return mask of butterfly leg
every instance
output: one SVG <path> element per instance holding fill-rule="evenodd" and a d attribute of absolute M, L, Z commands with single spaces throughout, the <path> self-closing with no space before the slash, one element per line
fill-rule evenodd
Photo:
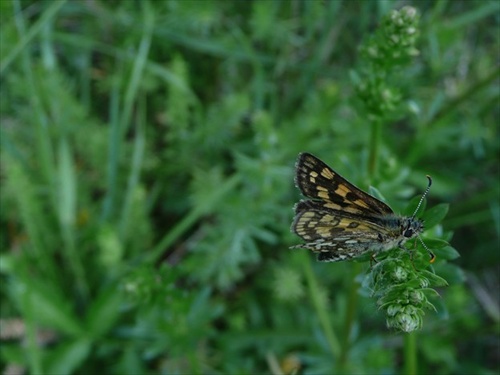
<path fill-rule="evenodd" d="M 409 249 L 404 246 L 401 244 L 397 247 L 407 252 L 409 255 L 412 266 L 415 271 L 417 271 L 417 270 L 414 264 L 414 257 L 413 259 L 414 254 L 414 250 Z"/>

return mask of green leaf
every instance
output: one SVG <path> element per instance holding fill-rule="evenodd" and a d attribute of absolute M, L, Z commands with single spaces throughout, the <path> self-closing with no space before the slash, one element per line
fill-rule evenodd
<path fill-rule="evenodd" d="M 135 347 L 128 346 L 118 360 L 116 364 L 116 373 L 120 373 L 126 375 L 133 375 L 137 374 L 146 373 L 146 369 L 144 367 L 144 363 L 138 351 Z"/>
<path fill-rule="evenodd" d="M 423 221 L 424 219 L 425 228 L 428 229 L 433 227 L 442 221 L 447 214 L 449 209 L 449 204 L 443 203 L 435 206 L 426 211 L 422 217 Z"/>
<path fill-rule="evenodd" d="M 461 284 L 465 282 L 466 276 L 463 270 L 459 267 L 453 264 L 449 263 L 441 263 L 434 266 L 437 273 L 439 273 L 442 277 L 446 279 L 450 285 L 457 284 Z"/>
<path fill-rule="evenodd" d="M 445 300 L 439 296 L 429 296 L 436 311 L 437 317 L 444 320 L 445 319 L 449 319 L 450 314 L 445 302 Z"/>
<path fill-rule="evenodd" d="M 428 247 L 433 250 L 443 248 L 450 245 L 449 244 L 447 241 L 440 239 L 429 238 L 425 238 L 425 240 L 424 241 L 427 246 Z"/>
<path fill-rule="evenodd" d="M 420 271 L 422 275 L 422 276 L 428 279 L 433 287 L 447 286 L 448 284 L 447 279 L 444 278 L 439 276 L 438 275 L 427 270 L 422 270 Z"/>
<path fill-rule="evenodd" d="M 427 204 L 427 201 L 424 199 L 421 204 L 417 213 L 415 211 L 420 201 L 421 197 L 422 196 L 414 196 L 410 201 L 404 209 L 403 208 L 402 214 L 408 216 L 410 216 L 416 213 L 416 216 L 419 217 L 421 216 L 422 212 L 424 212 Z"/>
<path fill-rule="evenodd" d="M 461 256 L 460 255 L 457 250 L 452 247 L 448 245 L 447 246 L 439 248 L 434 248 L 430 247 L 433 251 L 437 258 L 437 260 L 442 259 L 451 260 L 456 259 Z M 427 239 L 425 243 L 429 246 L 427 243 Z"/>
<path fill-rule="evenodd" d="M 50 374 L 69 374 L 74 373 L 90 354 L 91 346 L 91 342 L 86 339 L 61 344 L 57 349 L 50 353 L 47 359 L 46 357 L 45 373 Z"/>
<path fill-rule="evenodd" d="M 117 291 L 116 284 L 113 287 L 107 288 L 100 293 L 89 309 L 87 316 L 87 327 L 90 335 L 96 339 L 106 333 L 115 323 L 120 313 L 119 309 L 121 304 L 122 298 L 121 293 Z"/>
<path fill-rule="evenodd" d="M 387 201 L 380 191 L 376 188 L 372 186 L 370 186 L 368 190 L 370 195 L 371 195 L 379 200 L 384 201 L 382 202 L 387 202 Z"/>
<path fill-rule="evenodd" d="M 23 316 L 30 317 L 35 321 L 46 327 L 50 327 L 69 335 L 74 336 L 84 335 L 84 331 L 79 321 L 72 311 L 71 304 L 65 301 L 63 297 L 58 290 L 46 283 L 36 281 L 32 280 L 17 280 L 12 283 L 10 290 L 11 298 L 16 301 Z"/>
<path fill-rule="evenodd" d="M 2 362 L 5 363 L 13 364 L 25 367 L 27 367 L 29 363 L 29 359 L 26 355 L 26 349 L 20 346 L 16 346 L 12 345 L 2 344 L 0 350 Z M 5 374 L 5 369 L 4 372 Z"/>
<path fill-rule="evenodd" d="M 76 214 L 76 201 L 77 191 L 76 176 L 74 168 L 74 162 L 72 158 L 70 146 L 67 141 L 62 141 L 59 147 L 59 159 L 58 188 L 58 208 L 59 218 L 62 225 L 70 227 L 74 225 Z"/>

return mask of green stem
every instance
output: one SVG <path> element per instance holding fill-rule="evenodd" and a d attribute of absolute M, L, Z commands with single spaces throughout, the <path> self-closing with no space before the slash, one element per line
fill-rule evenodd
<path fill-rule="evenodd" d="M 404 335 L 404 375 L 417 375 L 417 355 L 416 332 L 415 332 L 408 333 Z"/>
<path fill-rule="evenodd" d="M 40 347 L 37 343 L 36 336 L 36 330 L 37 326 L 35 322 L 36 307 L 33 304 L 32 292 L 30 288 L 26 288 L 26 292 L 22 294 L 23 304 L 25 308 L 25 313 L 26 335 L 27 336 L 26 347 L 28 365 L 31 373 L 35 375 L 41 374 L 43 373 L 42 368 Z"/>
<path fill-rule="evenodd" d="M 361 263 L 353 263 L 351 270 L 351 281 L 349 291 L 347 307 L 343 335 L 342 340 L 341 351 L 339 361 L 339 370 L 343 370 L 347 362 L 348 355 L 350 347 L 350 340 L 352 328 L 355 320 L 356 310 L 358 298 L 358 285 L 355 281 L 355 277 L 361 272 Z"/>
<path fill-rule="evenodd" d="M 352 329 L 355 319 L 358 297 L 358 286 L 354 279 L 361 271 L 361 265 L 358 263 L 354 263 L 352 267 L 351 283 L 349 289 L 348 302 L 344 325 L 341 349 L 339 360 L 339 369 L 343 370 L 346 364 L 350 347 L 350 338 Z M 379 152 L 379 147 L 381 135 L 382 122 L 380 120 L 376 120 L 371 125 L 371 134 L 368 164 L 368 174 L 372 179 L 377 171 L 377 163 Z"/>
<path fill-rule="evenodd" d="M 336 336 L 330 321 L 324 299 L 322 298 L 309 258 L 303 262 L 306 279 L 310 290 L 310 295 L 319 320 L 328 342 L 333 357 L 338 359 L 340 351 L 339 342 Z"/>
<path fill-rule="evenodd" d="M 380 120 L 375 120 L 371 125 L 371 132 L 370 147 L 368 163 L 368 174 L 372 179 L 376 175 L 377 171 L 377 165 L 379 152 L 379 148 L 381 133 L 382 124 Z"/>

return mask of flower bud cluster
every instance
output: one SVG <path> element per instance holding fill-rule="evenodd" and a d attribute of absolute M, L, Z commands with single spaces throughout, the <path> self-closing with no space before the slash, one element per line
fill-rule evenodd
<path fill-rule="evenodd" d="M 425 307 L 435 309 L 428 299 L 428 295 L 437 295 L 436 290 L 428 288 L 433 284 L 447 284 L 444 280 L 433 274 L 427 271 L 423 272 L 416 270 L 408 254 L 401 256 L 400 250 L 396 250 L 399 257 L 389 257 L 377 263 L 366 277 L 363 283 L 363 287 L 369 290 L 372 296 L 376 298 L 378 307 L 385 312 L 387 326 L 403 332 L 410 332 L 422 328 L 424 311 Z M 427 277 L 432 274 L 431 278 Z"/>
<path fill-rule="evenodd" d="M 397 87 L 390 85 L 389 79 L 394 71 L 408 63 L 412 57 L 418 55 L 418 51 L 415 47 L 418 35 L 418 27 L 419 15 L 415 8 L 407 6 L 399 10 L 395 10 L 385 17 L 377 30 L 360 48 L 365 63 L 358 73 L 353 72 L 353 77 L 355 81 L 357 94 L 366 109 L 367 114 L 374 120 L 383 118 L 394 112 L 401 104 L 402 96 Z"/>
<path fill-rule="evenodd" d="M 404 64 L 408 59 L 418 55 L 418 51 L 415 46 L 418 36 L 418 29 L 419 15 L 414 7 L 406 6 L 399 10 L 394 10 L 384 17 L 380 26 L 372 37 L 361 47 L 361 51 L 366 58 L 375 65 L 386 66 L 386 67 Z"/>

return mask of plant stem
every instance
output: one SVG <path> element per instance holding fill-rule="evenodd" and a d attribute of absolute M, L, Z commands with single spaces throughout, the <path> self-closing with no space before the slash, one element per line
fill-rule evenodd
<path fill-rule="evenodd" d="M 361 263 L 353 263 L 351 270 L 351 282 L 349 290 L 347 308 L 346 312 L 345 321 L 340 355 L 339 362 L 339 370 L 343 370 L 347 362 L 348 355 L 350 347 L 350 340 L 352 327 L 355 319 L 357 303 L 358 299 L 358 286 L 355 280 L 356 275 L 360 274 L 361 268 Z"/>
<path fill-rule="evenodd" d="M 341 349 L 339 361 L 339 370 L 343 369 L 347 361 L 350 345 L 350 336 L 355 318 L 355 314 L 358 298 L 358 286 L 355 281 L 355 276 L 361 272 L 361 265 L 355 262 L 352 266 L 351 284 L 349 289 L 348 302 L 344 326 Z M 382 124 L 380 120 L 376 120 L 371 125 L 371 134 L 368 165 L 368 174 L 371 180 L 377 171 L 377 162 L 378 158 Z"/>
<path fill-rule="evenodd" d="M 371 125 L 371 134 L 369 156 L 368 163 L 368 174 L 371 179 L 376 175 L 377 171 L 378 160 L 380 139 L 381 135 L 381 125 L 382 125 L 380 120 L 375 120 Z"/>
<path fill-rule="evenodd" d="M 309 259 L 303 261 L 305 274 L 310 291 L 310 295 L 315 309 L 328 342 L 333 358 L 339 358 L 340 347 L 339 346 L 339 342 L 332 327 L 325 304 L 324 300 L 320 294 L 319 288 Z"/>
<path fill-rule="evenodd" d="M 416 332 L 415 331 L 405 334 L 404 339 L 404 375 L 417 375 L 417 357 L 416 353 L 417 349 L 416 338 Z"/>

